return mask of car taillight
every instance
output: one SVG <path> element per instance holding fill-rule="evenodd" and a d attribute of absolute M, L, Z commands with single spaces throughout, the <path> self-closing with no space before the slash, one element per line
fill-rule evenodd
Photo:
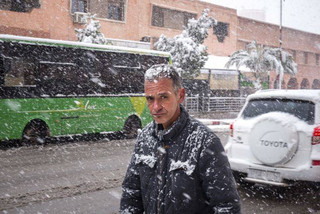
<path fill-rule="evenodd" d="M 318 126 L 314 128 L 314 130 L 312 138 L 312 145 L 320 144 L 320 126 Z"/>
<path fill-rule="evenodd" d="M 233 123 L 231 123 L 230 126 L 230 136 L 233 137 Z"/>
<path fill-rule="evenodd" d="M 320 160 L 312 160 L 312 165 L 315 166 L 320 166 Z"/>

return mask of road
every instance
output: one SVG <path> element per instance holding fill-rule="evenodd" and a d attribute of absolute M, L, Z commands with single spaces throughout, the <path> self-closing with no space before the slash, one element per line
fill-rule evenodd
<path fill-rule="evenodd" d="M 43 146 L 12 148 L 4 150 L 0 150 L 0 210 L 14 211 L 10 208 L 23 207 L 31 204 L 34 205 L 40 202 L 50 202 L 56 199 L 67 198 L 73 197 L 102 190 L 107 190 L 115 187 L 119 187 L 123 179 L 133 148 L 134 140 L 118 140 L 110 141 L 102 140 L 95 142 L 77 142 L 59 145 L 50 144 Z"/>
<path fill-rule="evenodd" d="M 134 145 L 134 140 L 99 140 L 101 141 L 74 142 L 63 144 L 50 144 L 43 146 L 8 148 L 0 150 L 0 212 L 7 213 L 117 213 L 121 194 L 120 185 L 123 179 Z M 320 191 L 304 186 L 284 189 L 264 186 L 257 186 L 246 188 L 239 186 L 238 190 L 241 198 L 243 213 L 316 213 L 320 208 Z M 227 133 L 217 133 L 224 145 Z"/>

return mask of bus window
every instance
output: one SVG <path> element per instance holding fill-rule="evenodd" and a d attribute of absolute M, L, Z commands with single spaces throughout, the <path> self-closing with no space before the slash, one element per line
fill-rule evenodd
<path fill-rule="evenodd" d="M 141 64 L 143 70 L 145 71 L 149 69 L 152 65 L 159 64 L 168 64 L 169 62 L 169 58 L 165 57 L 159 57 L 144 55 L 145 56 L 141 56 L 141 62 L 142 66 Z"/>
<path fill-rule="evenodd" d="M 96 51 L 97 52 L 89 51 L 87 50 L 83 52 L 82 50 L 76 50 L 81 53 L 78 59 L 79 71 L 79 75 L 76 77 L 78 81 L 78 87 L 82 90 L 78 90 L 77 94 L 85 95 L 92 94 L 99 94 L 104 93 L 105 88 L 110 88 L 111 86 L 104 80 L 109 80 L 106 78 L 104 79 L 103 76 L 105 76 L 106 69 L 108 65 L 108 53 Z M 110 79 L 111 77 L 108 73 L 107 77 Z"/>
<path fill-rule="evenodd" d="M 144 72 L 141 70 L 129 68 L 117 68 L 118 73 L 116 76 L 116 89 L 117 93 L 127 94 L 128 93 L 144 93 Z"/>
<path fill-rule="evenodd" d="M 140 56 L 137 54 L 132 54 L 124 53 L 118 54 L 120 53 L 114 53 L 112 59 L 112 64 L 114 68 L 122 68 L 137 69 L 141 69 Z"/>
<path fill-rule="evenodd" d="M 88 71 L 86 72 L 89 76 L 90 77 L 100 77 L 101 75 L 100 71 L 102 70 L 103 66 L 98 56 L 98 54 L 91 51 L 86 51 L 81 58 L 81 67 Z"/>
<path fill-rule="evenodd" d="M 34 76 L 35 64 L 31 60 L 19 58 L 4 58 L 4 68 L 5 72 L 4 77 L 4 86 L 7 87 L 13 87 L 26 86 L 26 87 L 35 85 L 35 80 Z"/>
<path fill-rule="evenodd" d="M 78 89 L 78 79 L 81 78 L 77 65 L 73 63 L 55 62 L 44 61 L 40 61 L 39 63 L 37 75 L 37 87 L 39 86 L 38 90 L 40 90 L 40 94 L 49 95 L 68 95 L 77 94 L 77 91 L 81 90 L 81 88 Z"/>

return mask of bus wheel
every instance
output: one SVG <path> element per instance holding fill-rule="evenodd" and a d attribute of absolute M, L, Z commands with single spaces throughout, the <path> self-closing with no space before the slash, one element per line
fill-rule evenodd
<path fill-rule="evenodd" d="M 136 116 L 130 116 L 126 121 L 124 126 L 123 131 L 125 137 L 131 139 L 137 137 L 138 131 L 138 130 L 142 128 L 142 127 L 140 119 Z"/>
<path fill-rule="evenodd" d="M 45 123 L 46 122 L 44 122 L 40 120 L 34 120 L 30 122 L 29 122 L 24 129 L 22 138 L 22 142 L 23 144 L 32 145 L 42 144 L 45 143 L 46 137 L 50 136 L 49 135 L 49 129 Z"/>

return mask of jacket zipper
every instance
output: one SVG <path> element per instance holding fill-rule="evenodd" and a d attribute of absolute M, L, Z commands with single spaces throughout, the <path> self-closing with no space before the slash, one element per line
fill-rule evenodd
<path fill-rule="evenodd" d="M 158 152 L 159 154 L 159 163 L 160 167 L 158 177 L 158 191 L 159 189 L 158 196 L 157 210 L 157 214 L 160 214 L 160 207 L 161 199 L 160 201 L 161 197 L 160 199 L 162 182 L 162 175 L 161 177 L 162 173 L 162 155 L 160 151 Z"/>
<path fill-rule="evenodd" d="M 158 151 L 159 157 L 159 165 L 160 169 L 159 167 L 158 182 L 158 192 L 159 190 L 158 194 L 157 209 L 157 214 L 160 214 L 160 206 L 161 202 L 160 197 L 162 182 L 162 155 L 161 151 Z M 158 144 L 161 146 L 163 146 L 163 131 L 160 131 L 159 136 L 160 143 Z"/>

